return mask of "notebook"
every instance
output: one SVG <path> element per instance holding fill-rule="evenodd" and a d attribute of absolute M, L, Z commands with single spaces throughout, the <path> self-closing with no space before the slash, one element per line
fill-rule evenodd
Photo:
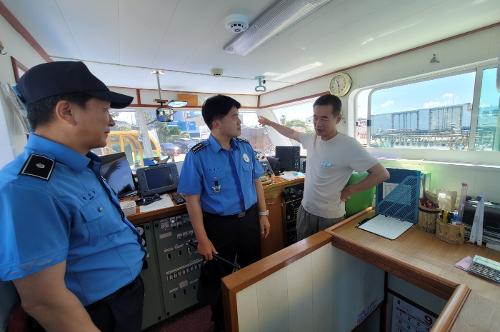
<path fill-rule="evenodd" d="M 403 221 L 395 218 L 386 216 L 380 214 L 366 221 L 359 224 L 358 227 L 359 228 L 383 237 L 388 239 L 393 240 L 397 238 L 411 227 L 414 224 L 407 221 Z"/>

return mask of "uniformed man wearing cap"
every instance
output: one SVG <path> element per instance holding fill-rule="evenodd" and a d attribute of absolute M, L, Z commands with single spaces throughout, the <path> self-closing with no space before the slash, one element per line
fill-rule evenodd
<path fill-rule="evenodd" d="M 140 331 L 144 293 L 143 283 L 139 276 L 143 263 L 144 251 L 138 240 L 138 235 L 133 225 L 124 217 L 116 195 L 100 175 L 100 160 L 90 149 L 106 146 L 106 137 L 114 124 L 109 108 L 124 108 L 131 103 L 132 97 L 112 92 L 80 62 L 53 62 L 36 66 L 26 72 L 16 86 L 27 106 L 28 118 L 33 131 L 30 135 L 24 152 L 0 171 L 0 219 L 2 227 L 0 234 L 0 281 L 13 281 L 25 310 L 47 331 Z"/>
<path fill-rule="evenodd" d="M 246 266 L 260 259 L 260 239 L 268 236 L 270 228 L 262 184 L 259 179 L 263 172 L 261 165 L 256 159 L 254 152 L 249 142 L 238 137 L 241 133 L 241 122 L 239 114 L 240 103 L 228 96 L 218 95 L 206 100 L 202 108 L 202 117 L 212 133 L 209 138 L 193 147 L 186 157 L 181 171 L 178 192 L 185 195 L 188 212 L 198 241 L 198 252 L 207 260 L 212 260 L 215 253 L 233 263 L 236 257 L 240 266 Z M 222 329 L 223 323 L 222 297 L 218 296 L 212 309 L 216 330 Z M 223 275 L 232 273 L 232 267 L 228 264 L 221 264 L 225 270 Z"/>

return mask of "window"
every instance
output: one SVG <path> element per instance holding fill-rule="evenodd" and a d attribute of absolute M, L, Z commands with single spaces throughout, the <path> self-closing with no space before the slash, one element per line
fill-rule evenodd
<path fill-rule="evenodd" d="M 272 110 L 278 122 L 281 124 L 294 129 L 300 132 L 309 133 L 314 133 L 313 114 L 313 106 L 315 99 L 313 99 L 302 103 L 284 107 Z M 301 144 L 291 139 L 291 145 L 299 145 Z M 306 155 L 307 151 L 301 147 L 301 155 Z M 271 152 L 274 154 L 274 151 Z"/>
<path fill-rule="evenodd" d="M 185 110 L 175 112 L 173 118 L 174 121 L 166 123 L 156 121 L 156 114 L 154 109 L 127 109 L 118 111 L 112 109 L 111 113 L 115 121 L 115 125 L 109 134 L 106 147 L 101 149 L 96 149 L 95 152 L 100 155 L 121 152 L 125 152 L 130 163 L 133 168 L 142 167 L 144 164 L 144 157 L 149 155 L 160 160 L 177 161 L 183 161 L 190 148 L 202 140 L 209 136 L 209 129 L 205 124 L 201 115 L 201 111 Z"/>
<path fill-rule="evenodd" d="M 455 150 L 468 150 L 471 126 L 472 105 L 474 92 L 475 72 L 461 74 L 433 79 L 410 84 L 375 90 L 371 96 L 370 118 L 371 122 L 369 144 L 373 147 L 386 147 Z"/>
<path fill-rule="evenodd" d="M 97 154 L 102 155 L 120 152 L 125 152 L 132 168 L 142 167 L 144 163 L 144 157 L 148 155 L 161 160 L 174 161 L 183 161 L 187 153 L 193 146 L 209 137 L 210 131 L 206 125 L 199 110 L 182 110 L 174 112 L 173 121 L 168 123 L 156 121 L 156 114 L 154 109 L 128 109 L 124 110 L 111 110 L 112 115 L 115 121 L 115 125 L 108 136 L 106 148 L 94 149 Z M 267 133 L 267 129 L 259 125 L 255 111 L 240 111 L 240 117 L 242 121 L 242 128 L 241 137 L 247 139 L 256 150 L 266 153 L 274 149 Z"/>
<path fill-rule="evenodd" d="M 258 123 L 258 118 L 256 112 L 252 111 L 252 112 L 239 110 L 240 118 L 242 122 L 241 133 L 241 137 L 248 140 L 251 144 L 254 150 L 261 152 L 267 155 L 270 154 L 274 154 L 274 147 L 268 134 L 267 128 L 262 127 Z"/>
<path fill-rule="evenodd" d="M 500 109 L 499 111 L 500 94 L 496 88 L 496 82 L 497 68 L 491 68 L 483 70 L 482 75 L 481 93 L 477 121 L 477 125 L 474 149 L 480 151 L 500 151 Z"/>

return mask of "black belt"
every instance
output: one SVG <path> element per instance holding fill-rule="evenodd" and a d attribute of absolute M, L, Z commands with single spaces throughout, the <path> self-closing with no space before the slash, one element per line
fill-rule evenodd
<path fill-rule="evenodd" d="M 133 281 L 126 285 L 122 287 L 113 293 L 107 296 L 102 299 L 95 302 L 87 306 L 87 308 L 89 308 L 97 306 L 106 303 L 108 303 L 121 296 L 125 294 L 125 293 L 133 288 L 140 282 L 141 278 L 140 273 Z"/>
<path fill-rule="evenodd" d="M 248 209 L 237 214 L 229 215 L 221 215 L 204 212 L 203 213 L 204 218 L 209 218 L 228 219 L 240 219 L 244 217 L 249 214 L 252 210 L 257 208 L 257 203 L 253 205 Z"/>

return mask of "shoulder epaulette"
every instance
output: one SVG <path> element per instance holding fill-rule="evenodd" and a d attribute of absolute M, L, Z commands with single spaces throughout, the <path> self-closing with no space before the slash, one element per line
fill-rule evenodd
<path fill-rule="evenodd" d="M 206 147 L 207 145 L 207 141 L 203 141 L 193 146 L 190 151 L 193 151 L 191 152 L 196 153 L 200 151 Z"/>
<path fill-rule="evenodd" d="M 236 141 L 246 143 L 250 145 L 252 144 L 247 140 L 242 138 L 236 137 L 236 139 L 235 137 Z"/>
<path fill-rule="evenodd" d="M 35 154 L 31 154 L 24 164 L 19 174 L 33 177 L 42 179 L 48 181 L 50 178 L 54 168 L 55 164 L 55 160 L 42 155 Z"/>

